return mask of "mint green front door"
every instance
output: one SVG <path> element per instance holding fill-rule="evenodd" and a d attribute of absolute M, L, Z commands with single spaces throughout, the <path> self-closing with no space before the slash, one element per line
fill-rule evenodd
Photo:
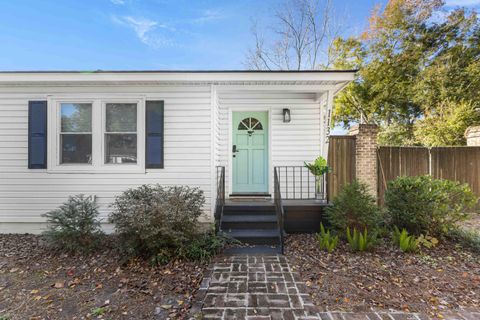
<path fill-rule="evenodd" d="M 232 189 L 233 193 L 268 193 L 268 112 L 233 112 L 232 153 L 233 158 L 232 161 L 233 165 L 232 178 Z"/>

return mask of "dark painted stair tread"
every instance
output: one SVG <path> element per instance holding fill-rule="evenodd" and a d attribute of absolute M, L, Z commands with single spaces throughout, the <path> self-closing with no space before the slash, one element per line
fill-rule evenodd
<path fill-rule="evenodd" d="M 239 210 L 237 211 L 224 211 L 223 216 L 229 216 L 248 215 L 265 215 L 276 216 L 276 215 L 275 211 L 266 211 L 246 210 Z"/>
<path fill-rule="evenodd" d="M 275 213 L 275 207 L 270 205 L 259 205 L 261 206 L 255 205 L 226 205 L 224 208 L 224 214 L 227 213 L 248 213 L 246 212 L 258 213 L 262 212 Z"/>
<path fill-rule="evenodd" d="M 222 222 L 277 222 L 277 218 L 276 215 L 227 215 L 229 216 L 225 216 L 222 218 Z"/>
<path fill-rule="evenodd" d="M 278 247 L 272 246 L 256 245 L 258 246 L 238 247 L 234 247 L 225 249 L 223 253 L 225 255 L 230 255 L 245 254 L 250 255 L 277 254 L 281 254 L 281 249 Z"/>
<path fill-rule="evenodd" d="M 233 230 L 223 231 L 227 234 L 234 238 L 268 238 L 279 237 L 279 231 L 276 229 L 270 230 L 272 229 L 231 229 Z"/>

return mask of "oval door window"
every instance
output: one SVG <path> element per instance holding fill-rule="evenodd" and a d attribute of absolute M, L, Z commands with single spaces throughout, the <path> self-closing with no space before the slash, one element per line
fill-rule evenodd
<path fill-rule="evenodd" d="M 246 118 L 241 121 L 238 126 L 238 130 L 247 130 L 247 131 L 249 135 L 253 134 L 255 130 L 263 130 L 263 126 L 262 126 L 261 122 L 254 118 L 250 117 L 248 118 Z"/>

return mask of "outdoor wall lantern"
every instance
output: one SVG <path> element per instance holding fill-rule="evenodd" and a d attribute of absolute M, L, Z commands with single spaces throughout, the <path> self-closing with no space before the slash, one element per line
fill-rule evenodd
<path fill-rule="evenodd" d="M 283 111 L 283 122 L 285 123 L 289 123 L 291 120 L 291 116 L 290 109 L 286 108 L 284 108 Z"/>

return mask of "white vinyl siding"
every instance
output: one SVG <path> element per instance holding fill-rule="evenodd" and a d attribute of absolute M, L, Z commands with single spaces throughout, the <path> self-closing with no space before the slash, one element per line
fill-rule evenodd
<path fill-rule="evenodd" d="M 182 74 L 142 74 L 112 75 L 94 74 L 96 82 L 68 82 L 68 78 L 78 76 L 58 74 L 55 83 L 41 82 L 52 77 L 52 74 L 28 75 L 29 82 L 22 83 L 8 83 L 0 72 L 0 233 L 11 232 L 39 232 L 45 226 L 42 214 L 56 208 L 70 196 L 81 193 L 96 196 L 102 220 L 106 222 L 114 197 L 125 190 L 142 184 L 185 185 L 200 187 L 204 192 L 206 199 L 202 221 L 213 222 L 216 187 L 216 165 L 226 166 L 226 196 L 230 193 L 231 128 L 230 117 L 232 110 L 253 111 L 269 111 L 269 190 L 273 190 L 273 166 L 303 166 L 303 161 L 313 161 L 321 152 L 324 143 L 326 106 L 325 92 L 343 83 L 328 79 L 351 80 L 342 74 L 325 75 L 321 73 L 314 76 L 309 72 L 301 76 L 287 73 L 281 75 L 249 73 L 243 74 L 222 75 L 191 73 L 186 80 Z M 116 101 L 135 99 L 164 101 L 164 169 L 145 169 L 127 172 L 121 169 L 113 171 L 57 172 L 50 169 L 28 169 L 28 101 L 51 100 L 64 96 L 72 96 L 101 101 L 111 97 Z M 283 123 L 282 108 L 291 109 L 291 123 Z M 283 83 L 292 77 L 300 84 Z M 139 127 L 137 132 L 143 135 L 144 127 Z M 312 77 L 315 83 L 304 83 Z M 243 86 L 253 88 L 246 91 Z"/>
<path fill-rule="evenodd" d="M 106 221 L 109 210 L 108 206 L 117 194 L 129 188 L 143 184 L 182 185 L 197 186 L 204 190 L 206 199 L 204 221 L 211 221 L 211 181 L 212 173 L 211 150 L 211 98 L 210 85 L 200 86 L 124 86 L 82 86 L 0 87 L 0 232 L 40 231 L 40 223 L 45 221 L 41 214 L 53 209 L 66 200 L 68 196 L 82 193 L 96 195 L 102 220 Z M 47 95 L 53 95 L 80 94 L 93 99 L 106 95 L 142 95 L 147 100 L 164 100 L 165 106 L 165 169 L 147 169 L 145 173 L 51 173 L 41 169 L 31 170 L 27 169 L 28 149 L 28 100 L 46 100 Z"/>

